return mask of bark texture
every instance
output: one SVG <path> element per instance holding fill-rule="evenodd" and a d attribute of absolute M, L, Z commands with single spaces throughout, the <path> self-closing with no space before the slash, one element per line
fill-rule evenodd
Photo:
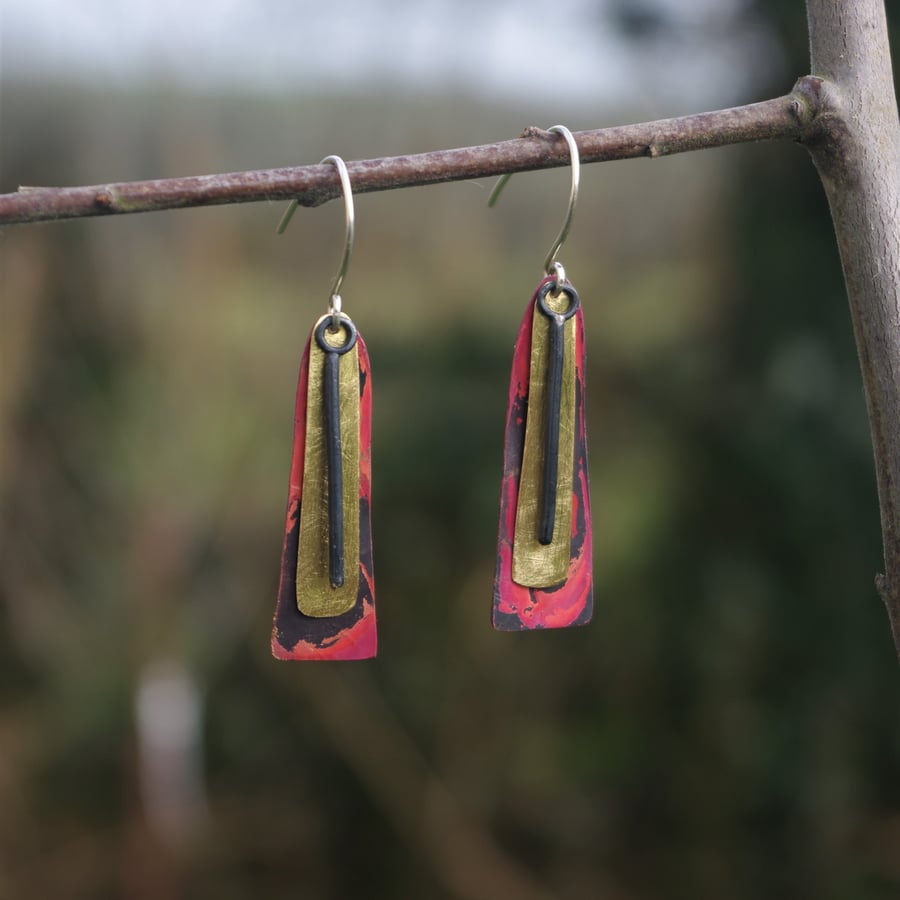
<path fill-rule="evenodd" d="M 881 0 L 807 0 L 812 76 L 801 84 L 817 113 L 805 139 L 824 186 L 829 201 L 844 272 L 867 401 L 877 477 L 886 570 L 875 579 L 890 616 L 895 645 L 900 657 L 900 127 L 892 73 L 885 9 Z"/>
<path fill-rule="evenodd" d="M 0 224 L 9 224 L 266 200 L 296 200 L 301 206 L 314 207 L 341 196 L 340 180 L 331 164 L 77 187 L 22 187 L 15 193 L 0 195 Z M 737 143 L 778 139 L 799 139 L 804 123 L 793 94 L 753 104 L 681 117 L 575 133 L 582 163 L 641 157 L 657 157 Z M 354 193 L 365 193 L 570 165 L 568 148 L 561 136 L 532 126 L 517 139 L 492 144 L 346 163 Z"/>

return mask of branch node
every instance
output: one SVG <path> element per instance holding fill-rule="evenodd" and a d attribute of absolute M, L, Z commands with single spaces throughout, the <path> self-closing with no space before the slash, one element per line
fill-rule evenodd
<path fill-rule="evenodd" d="M 893 585 L 888 580 L 885 574 L 878 573 L 875 578 L 875 584 L 878 592 L 887 610 L 897 652 L 900 659 L 900 595 L 893 589 Z"/>
<path fill-rule="evenodd" d="M 791 94 L 791 110 L 800 125 L 805 128 L 812 124 L 818 112 L 820 97 L 821 79 L 810 76 L 804 76 L 796 82 Z"/>
<path fill-rule="evenodd" d="M 550 133 L 536 126 L 531 125 L 526 127 L 520 134 L 520 138 L 528 139 L 535 138 L 545 138 Z"/>
<path fill-rule="evenodd" d="M 898 607 L 900 604 L 900 597 L 897 596 L 885 574 L 880 573 L 875 576 L 875 585 L 879 594 L 889 609 Z"/>
<path fill-rule="evenodd" d="M 845 100 L 840 87 L 832 81 L 811 75 L 799 79 L 792 94 L 792 110 L 798 113 L 801 130 L 799 141 L 809 149 L 820 175 L 826 185 L 842 180 L 848 185 L 854 183 L 857 177 L 855 156 L 856 150 L 854 143 L 849 137 Z"/>
<path fill-rule="evenodd" d="M 819 136 L 832 125 L 834 118 L 840 118 L 843 105 L 838 86 L 832 82 L 817 76 L 809 75 L 801 78 L 797 81 L 791 95 L 791 109 L 803 131 L 801 140 L 805 141 Z"/>

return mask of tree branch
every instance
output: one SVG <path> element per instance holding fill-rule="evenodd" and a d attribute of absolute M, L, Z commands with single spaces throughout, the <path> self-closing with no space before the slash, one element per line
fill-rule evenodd
<path fill-rule="evenodd" d="M 303 206 L 315 207 L 341 195 L 336 170 L 330 165 L 308 166 L 79 187 L 23 187 L 16 193 L 0 195 L 0 224 L 8 224 L 255 201 L 296 199 Z M 575 137 L 583 163 L 640 157 L 654 157 L 745 142 L 779 139 L 799 139 L 815 113 L 796 93 L 750 105 L 682 117 L 577 133 Z M 518 139 L 486 145 L 347 163 L 354 193 L 365 193 L 569 165 L 567 146 L 559 135 L 531 127 Z"/>
<path fill-rule="evenodd" d="M 895 644 L 900 657 L 900 126 L 892 73 L 885 9 L 882 0 L 807 0 L 812 72 L 822 78 L 807 80 L 800 90 L 808 92 L 821 113 L 806 142 L 822 180 L 829 201 L 843 267 L 866 394 L 877 476 L 886 572 L 875 579 L 890 616 Z"/>

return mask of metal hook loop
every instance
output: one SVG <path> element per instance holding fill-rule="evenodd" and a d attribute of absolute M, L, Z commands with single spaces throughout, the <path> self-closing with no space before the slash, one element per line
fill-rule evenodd
<path fill-rule="evenodd" d="M 342 260 L 332 286 L 328 312 L 332 315 L 331 331 L 339 329 L 342 303 L 340 293 L 341 286 L 349 268 L 355 238 L 355 213 L 350 178 L 345 162 L 340 156 L 330 155 L 321 160 L 321 164 L 330 163 L 337 168 L 345 204 L 345 242 Z M 295 200 L 290 203 L 277 229 L 279 235 L 285 231 L 299 203 Z"/>
<path fill-rule="evenodd" d="M 547 130 L 563 135 L 570 151 L 571 169 L 571 182 L 567 214 L 559 233 L 545 261 L 544 268 L 546 273 L 550 275 L 556 272 L 557 276 L 557 294 L 561 284 L 565 281 L 564 270 L 554 268 L 557 264 L 556 258 L 569 233 L 574 215 L 580 183 L 580 158 L 576 142 L 570 130 L 562 125 L 556 125 Z"/>
<path fill-rule="evenodd" d="M 340 313 L 340 290 L 345 276 L 349 268 L 354 243 L 355 231 L 355 213 L 351 185 L 347 168 L 342 158 L 336 155 L 331 155 L 323 159 L 321 163 L 331 163 L 337 168 L 342 188 L 345 205 L 345 244 L 342 260 L 331 290 L 331 304 L 330 311 L 334 314 Z"/>
<path fill-rule="evenodd" d="M 558 296 L 562 284 L 566 282 L 565 270 L 556 258 L 569 233 L 574 215 L 580 183 L 580 158 L 576 142 L 572 133 L 565 125 L 555 125 L 546 130 L 562 135 L 568 146 L 571 163 L 571 182 L 567 213 L 563 224 L 545 260 L 544 269 L 547 275 L 554 275 L 556 280 L 553 296 Z M 493 189 L 488 202 L 488 207 L 493 207 L 497 201 L 501 192 L 511 177 L 511 173 L 501 177 Z"/>

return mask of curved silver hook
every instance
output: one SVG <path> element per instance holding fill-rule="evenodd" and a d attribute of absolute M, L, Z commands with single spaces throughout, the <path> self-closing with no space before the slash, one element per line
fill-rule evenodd
<path fill-rule="evenodd" d="M 320 164 L 331 163 L 337 168 L 345 204 L 345 242 L 342 260 L 331 289 L 331 297 L 328 311 L 332 317 L 332 330 L 339 328 L 339 317 L 341 313 L 341 303 L 340 289 L 349 268 L 355 236 L 355 211 L 349 174 L 344 160 L 335 154 L 322 159 Z M 278 234 L 284 233 L 299 204 L 294 199 L 287 208 L 277 229 Z"/>
<path fill-rule="evenodd" d="M 546 130 L 562 135 L 568 146 L 571 163 L 571 182 L 567 213 L 563 224 L 545 260 L 544 267 L 546 275 L 556 275 L 556 285 L 555 290 L 557 294 L 561 285 L 566 282 L 565 270 L 556 258 L 569 233 L 574 215 L 580 183 L 580 157 L 574 137 L 569 129 L 562 125 L 555 125 Z M 512 174 L 508 173 L 500 178 L 493 189 L 488 202 L 489 208 L 494 206 Z"/>
<path fill-rule="evenodd" d="M 569 233 L 574 215 L 580 183 L 580 158 L 576 142 L 570 130 L 562 125 L 555 125 L 547 130 L 563 135 L 569 149 L 571 164 L 571 183 L 567 214 L 559 233 L 546 258 L 544 265 L 545 272 L 550 275 L 556 272 L 557 276 L 557 293 L 561 284 L 565 282 L 565 274 L 556 258 Z"/>
<path fill-rule="evenodd" d="M 347 168 L 342 158 L 336 155 L 331 155 L 323 159 L 320 163 L 331 163 L 337 168 L 342 188 L 345 205 L 345 244 L 342 260 L 331 290 L 331 303 L 330 310 L 334 316 L 340 312 L 340 289 L 349 267 L 353 248 L 355 233 L 355 213 L 351 185 Z"/>

